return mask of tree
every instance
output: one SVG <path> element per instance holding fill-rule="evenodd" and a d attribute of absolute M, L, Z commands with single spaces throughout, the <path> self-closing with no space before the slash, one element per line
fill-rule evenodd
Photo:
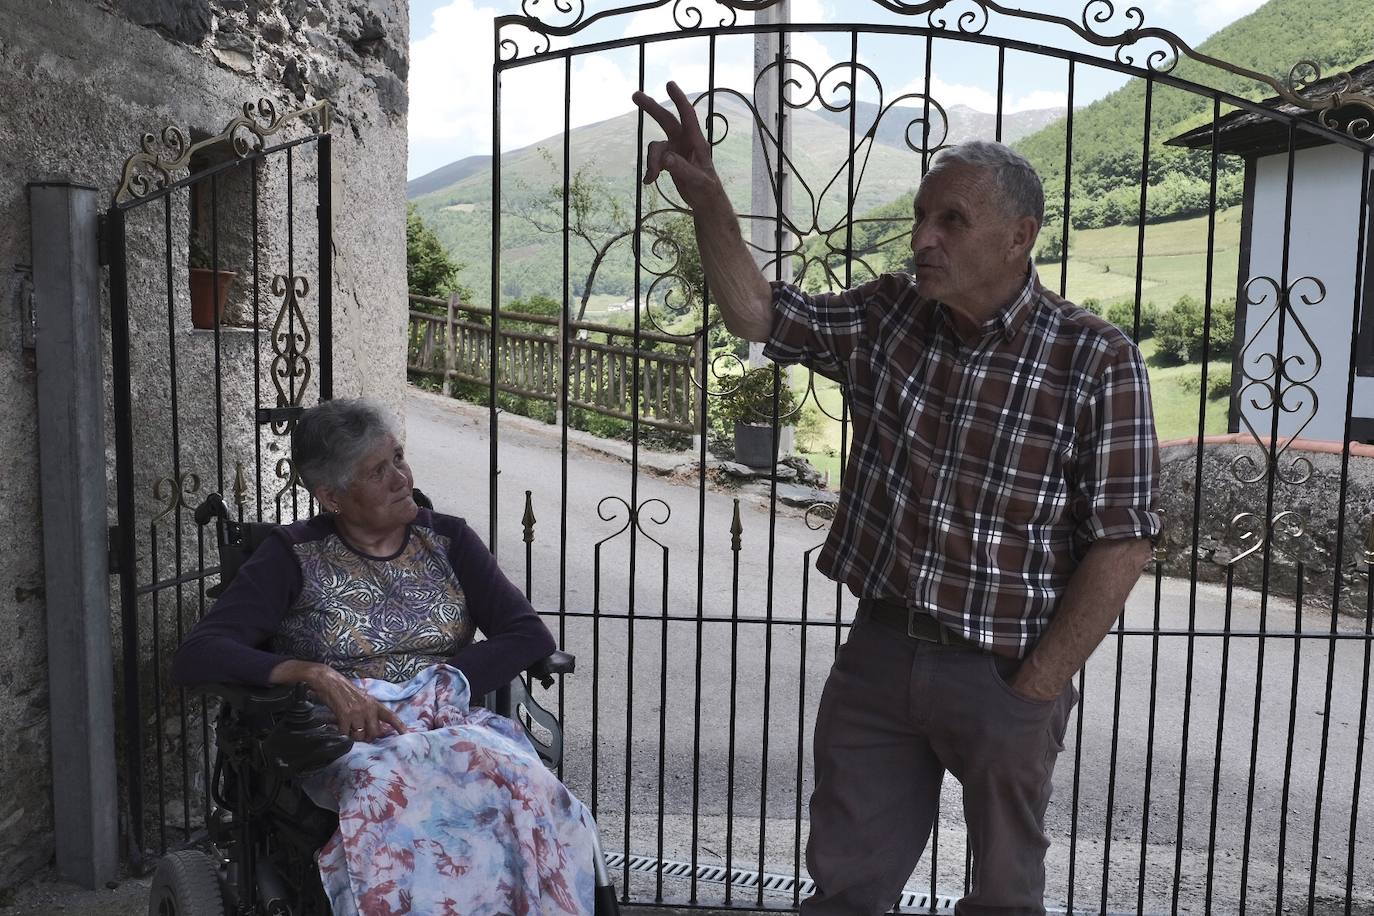
<path fill-rule="evenodd" d="M 636 219 L 606 186 L 604 180 L 596 171 L 597 162 L 587 161 L 567 181 L 554 183 L 541 193 L 532 194 L 510 211 L 541 233 L 560 236 L 565 232 L 564 211 L 567 207 L 566 231 L 585 245 L 590 259 L 574 321 L 583 321 L 600 270 L 612 249 L 619 243 L 633 236 L 636 230 Z M 690 218 L 663 218 L 668 211 L 654 209 L 659 200 L 655 194 L 650 197 L 650 212 L 639 224 L 649 241 L 643 249 L 684 268 L 673 272 L 679 277 L 678 290 L 684 300 L 698 302 L 700 266 Z M 541 147 L 538 152 L 553 173 L 559 172 L 548 148 Z"/>
<path fill-rule="evenodd" d="M 469 299 L 472 293 L 458 282 L 458 275 L 464 265 L 453 260 L 436 235 L 423 221 L 414 204 L 407 204 L 407 276 L 410 293 L 433 297 L 445 297 L 456 291 L 462 299 Z"/>

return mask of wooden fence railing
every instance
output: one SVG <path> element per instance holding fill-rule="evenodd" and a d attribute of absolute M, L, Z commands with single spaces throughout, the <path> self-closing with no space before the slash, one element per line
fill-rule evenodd
<path fill-rule="evenodd" d="M 640 331 L 641 346 L 636 349 L 632 330 L 589 322 L 573 322 L 569 329 L 568 405 L 625 420 L 632 420 L 636 363 L 639 375 L 639 421 L 656 428 L 689 433 L 699 433 L 698 397 L 693 377 L 700 378 L 700 352 L 694 339 Z M 444 379 L 490 385 L 491 309 L 412 294 L 407 345 L 408 370 Z M 501 311 L 501 329 L 496 348 L 497 388 L 502 392 L 559 403 L 562 380 L 559 339 L 559 318 Z M 442 315 L 415 309 L 417 304 L 443 309 Z M 584 339 L 590 334 L 605 335 L 605 343 Z M 666 345 L 667 349 L 645 349 L 642 344 Z"/>

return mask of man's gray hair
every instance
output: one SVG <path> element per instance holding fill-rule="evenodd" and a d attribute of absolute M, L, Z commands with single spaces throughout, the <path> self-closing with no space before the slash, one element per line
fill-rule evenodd
<path fill-rule="evenodd" d="M 323 402 L 304 411 L 298 420 L 291 438 L 292 460 L 297 472 L 308 490 L 312 492 L 319 486 L 326 485 L 338 490 L 346 489 L 352 482 L 358 463 L 389 435 L 397 437 L 395 425 L 386 412 L 376 403 L 361 399 L 338 399 Z"/>
<path fill-rule="evenodd" d="M 927 176 L 938 173 L 956 162 L 986 169 L 995 176 L 1002 204 L 1011 216 L 1018 217 L 1030 216 L 1043 225 L 1044 213 L 1044 193 L 1041 179 L 1029 161 L 1022 155 L 1006 145 L 990 141 L 974 140 L 944 148 L 938 152 L 928 168 Z"/>

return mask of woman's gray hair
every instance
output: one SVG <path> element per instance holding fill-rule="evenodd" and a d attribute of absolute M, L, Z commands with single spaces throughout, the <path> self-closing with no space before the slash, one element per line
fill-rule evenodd
<path fill-rule="evenodd" d="M 1004 144 L 981 140 L 974 140 L 944 148 L 938 152 L 928 168 L 927 176 L 940 172 L 954 163 L 962 163 L 985 169 L 995 176 L 1002 203 L 1009 215 L 1017 218 L 1030 216 L 1039 224 L 1044 224 L 1044 193 L 1041 179 L 1029 161 L 1022 155 Z"/>
<path fill-rule="evenodd" d="M 325 485 L 338 490 L 346 489 L 352 481 L 358 463 L 388 435 L 398 438 L 393 421 L 379 405 L 364 399 L 337 399 L 323 402 L 304 411 L 298 420 L 291 438 L 292 459 L 296 470 L 307 489 L 313 493 L 318 486 Z"/>

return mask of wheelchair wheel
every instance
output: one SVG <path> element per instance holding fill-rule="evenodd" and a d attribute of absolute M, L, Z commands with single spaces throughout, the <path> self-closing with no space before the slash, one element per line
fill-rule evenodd
<path fill-rule="evenodd" d="M 148 912 L 149 916 L 225 916 L 225 909 L 215 862 L 204 853 L 197 850 L 182 850 L 165 855 L 157 866 L 152 886 Z"/>

